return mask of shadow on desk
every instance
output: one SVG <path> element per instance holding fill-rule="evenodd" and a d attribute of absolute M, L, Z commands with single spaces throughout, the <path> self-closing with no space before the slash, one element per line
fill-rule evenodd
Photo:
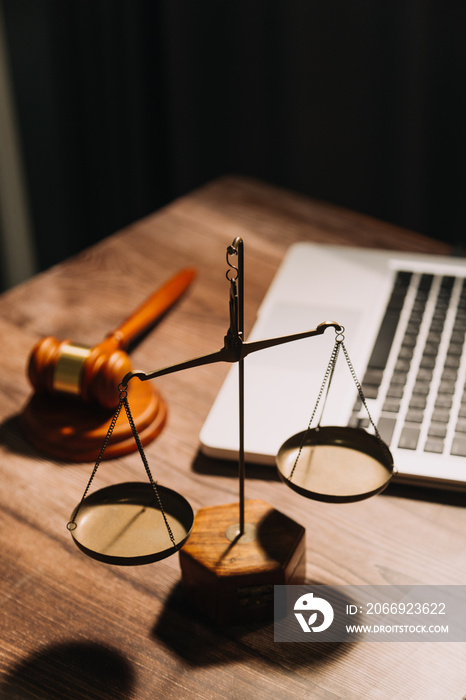
<path fill-rule="evenodd" d="M 193 472 L 207 476 L 211 475 L 227 477 L 238 478 L 238 466 L 236 461 L 216 458 L 207 457 L 199 450 L 196 455 L 192 465 Z M 280 481 L 277 470 L 274 466 L 257 464 L 249 462 L 245 464 L 246 472 L 247 479 L 255 479 L 276 481 Z"/>
<path fill-rule="evenodd" d="M 4 445 L 10 452 L 28 457 L 32 459 L 41 457 L 35 448 L 30 445 L 25 439 L 21 430 L 19 421 L 20 413 L 9 417 L 0 423 L 0 444 Z"/>
<path fill-rule="evenodd" d="M 70 642 L 64 644 L 47 647 L 31 656 L 9 672 L 0 685 L 0 700 L 64 700 L 84 700 L 125 700 L 130 697 L 134 682 L 134 673 L 131 665 L 120 653 L 110 648 L 93 643 Z"/>
<path fill-rule="evenodd" d="M 162 643 L 190 665 L 196 667 L 234 663 L 239 663 L 259 657 L 273 666 L 278 665 L 285 666 L 289 669 L 335 663 L 343 656 L 350 653 L 355 644 L 351 643 L 319 643 L 293 642 L 281 644 L 274 642 L 274 625 L 272 621 L 266 623 L 226 627 L 218 627 L 192 609 L 184 598 L 180 582 L 174 588 L 152 632 L 154 638 Z"/>
<path fill-rule="evenodd" d="M 423 501 L 448 505 L 466 507 L 466 493 L 463 491 L 456 491 L 444 489 L 408 485 L 396 482 L 389 485 L 382 495 L 389 496 L 411 500 Z"/>

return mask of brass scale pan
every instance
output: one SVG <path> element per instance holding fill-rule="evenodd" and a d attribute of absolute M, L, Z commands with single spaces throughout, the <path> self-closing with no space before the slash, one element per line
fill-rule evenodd
<path fill-rule="evenodd" d="M 337 426 L 321 426 L 292 436 L 280 448 L 276 457 L 277 470 L 282 480 L 291 488 L 301 495 L 316 500 L 334 503 L 345 503 L 359 501 L 381 492 L 388 484 L 394 472 L 393 458 L 387 446 L 377 437 L 362 429 Z"/>
<path fill-rule="evenodd" d="M 152 486 L 149 482 L 129 482 L 112 485 L 98 490 L 86 497 L 74 511 L 70 522 L 75 526 L 70 532 L 77 546 L 87 555 L 104 563 L 123 565 L 145 564 L 158 561 L 178 551 L 186 542 L 191 532 L 194 516 L 191 506 L 180 494 L 168 488 L 157 484 L 157 489 L 163 508 L 163 514 Z M 173 536 L 172 541 L 164 517 L 165 516 Z"/>

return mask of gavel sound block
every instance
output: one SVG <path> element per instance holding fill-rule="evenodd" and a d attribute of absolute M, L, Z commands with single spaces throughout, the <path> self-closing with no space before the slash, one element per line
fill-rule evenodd
<path fill-rule="evenodd" d="M 20 421 L 25 437 L 42 452 L 61 459 L 76 461 L 96 461 L 119 399 L 118 387 L 122 379 L 133 367 L 125 348 L 153 324 L 184 292 L 194 278 L 195 270 L 188 268 L 177 274 L 147 299 L 122 325 L 94 347 L 89 347 L 66 340 L 61 342 L 53 337 L 45 337 L 36 344 L 29 357 L 28 375 L 35 392 L 24 409 Z M 165 402 L 150 383 L 138 382 L 128 386 L 128 397 L 134 421 L 142 443 L 146 444 L 159 434 L 165 423 L 167 412 Z M 137 448 L 124 411 L 122 410 L 104 455 L 106 459 L 129 453 Z"/>

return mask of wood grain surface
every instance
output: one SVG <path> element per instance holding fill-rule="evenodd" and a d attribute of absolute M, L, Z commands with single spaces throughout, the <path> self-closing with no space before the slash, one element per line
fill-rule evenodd
<path fill-rule="evenodd" d="M 350 700 L 461 700 L 466 693 L 466 643 L 436 643 L 277 644 L 273 640 L 273 624 L 218 629 L 188 607 L 181 594 L 178 555 L 141 567 L 113 567 L 85 557 L 73 543 L 65 525 L 83 492 L 93 465 L 58 461 L 38 453 L 22 436 L 17 419 L 31 392 L 26 376 L 27 357 L 39 337 L 50 335 L 92 346 L 129 315 L 151 292 L 182 267 L 197 267 L 197 279 L 182 299 L 131 352 L 134 366 L 149 371 L 219 349 L 228 326 L 228 289 L 225 277 L 225 249 L 239 235 L 245 243 L 245 329 L 250 330 L 260 303 L 288 246 L 299 240 L 447 254 L 448 246 L 401 229 L 247 179 L 230 177 L 212 183 L 3 295 L 0 300 L 0 333 L 2 340 L 0 387 L 1 554 L 0 561 L 1 698 L 82 699 L 215 699 L 225 698 Z M 385 493 L 360 503 L 336 505 L 307 501 L 282 485 L 269 468 L 247 465 L 246 498 L 263 500 L 306 527 L 307 581 L 328 584 L 464 584 L 466 580 L 466 513 L 464 495 L 437 494 L 392 486 Z M 195 512 L 202 507 L 237 501 L 236 465 L 200 455 L 198 434 L 229 367 L 218 363 L 157 379 L 157 387 L 168 403 L 168 424 L 146 451 L 155 479 L 187 497 Z M 140 458 L 136 453 L 102 463 L 95 478 L 95 487 L 146 478 Z"/>

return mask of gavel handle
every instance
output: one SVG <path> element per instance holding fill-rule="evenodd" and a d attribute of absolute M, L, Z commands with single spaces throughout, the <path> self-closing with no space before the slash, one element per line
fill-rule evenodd
<path fill-rule="evenodd" d="M 187 268 L 182 270 L 159 288 L 116 329 L 107 336 L 106 340 L 121 349 L 126 348 L 130 343 L 142 333 L 164 313 L 165 313 L 187 288 L 197 273 L 193 268 Z"/>

